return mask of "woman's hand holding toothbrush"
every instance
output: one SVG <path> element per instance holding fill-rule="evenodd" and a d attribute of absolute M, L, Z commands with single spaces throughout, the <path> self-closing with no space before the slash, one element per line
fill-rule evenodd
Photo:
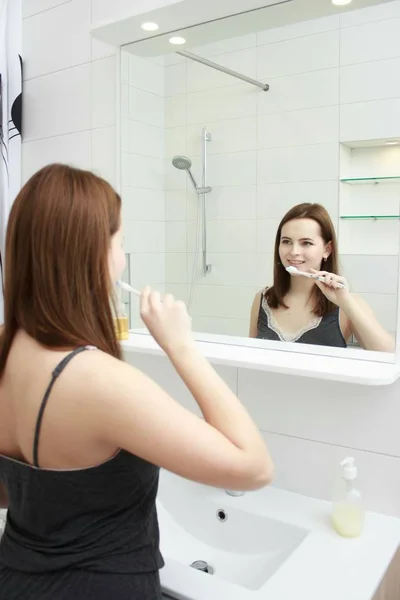
<path fill-rule="evenodd" d="M 310 271 L 316 284 L 328 300 L 344 310 L 347 303 L 351 296 L 349 291 L 347 282 L 345 278 L 329 272 L 310 269 Z M 323 282 L 319 279 L 323 277 Z"/>
<path fill-rule="evenodd" d="M 141 293 L 140 302 L 140 316 L 155 340 L 167 354 L 184 351 L 195 346 L 191 328 L 191 320 L 184 302 L 175 299 L 171 294 L 167 294 L 161 298 L 161 294 L 147 286 Z"/>

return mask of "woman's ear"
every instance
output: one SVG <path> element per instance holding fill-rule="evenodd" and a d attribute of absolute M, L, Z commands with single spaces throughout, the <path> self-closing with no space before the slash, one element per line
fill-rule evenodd
<path fill-rule="evenodd" d="M 332 243 L 330 240 L 327 245 L 326 243 L 324 254 L 324 260 L 328 260 L 326 259 L 331 255 L 332 251 Z"/>

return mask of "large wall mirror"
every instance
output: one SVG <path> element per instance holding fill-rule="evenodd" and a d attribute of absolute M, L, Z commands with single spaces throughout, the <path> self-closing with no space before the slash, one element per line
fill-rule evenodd
<path fill-rule="evenodd" d="M 268 345 L 269 340 L 304 343 L 303 350 L 338 355 L 368 357 L 368 350 L 379 350 L 381 361 L 393 361 L 397 324 L 400 224 L 400 45 L 397 22 L 390 3 L 358 2 L 339 8 L 327 0 L 316 3 L 292 0 L 169 34 L 155 35 L 121 48 L 121 184 L 125 245 L 128 262 L 126 278 L 135 288 L 149 284 L 187 302 L 195 332 L 235 336 L 235 343 Z M 314 281 L 302 275 L 288 275 L 287 266 L 309 273 L 311 268 L 343 276 L 353 296 L 351 302 L 340 289 L 326 302 L 311 291 L 318 288 Z M 141 328 L 137 298 L 129 298 L 131 328 Z M 279 224 L 288 211 L 306 203 L 323 206 L 296 208 L 281 230 L 275 250 Z M 274 298 L 288 298 L 289 309 L 274 306 Z M 338 242 L 323 237 L 329 235 L 330 218 Z M 273 286 L 276 293 L 259 293 Z M 316 219 L 324 220 L 325 234 Z"/>

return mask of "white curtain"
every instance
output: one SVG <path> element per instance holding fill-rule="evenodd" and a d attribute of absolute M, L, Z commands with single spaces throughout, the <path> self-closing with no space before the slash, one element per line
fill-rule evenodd
<path fill-rule="evenodd" d="M 0 0 L 0 232 L 1 284 L 3 280 L 5 237 L 7 222 L 11 206 L 20 188 L 21 182 L 21 136 L 22 114 L 22 70 L 21 47 L 21 29 L 22 13 L 21 0 Z M 3 288 L 0 284 L 0 323 L 3 323 Z"/>

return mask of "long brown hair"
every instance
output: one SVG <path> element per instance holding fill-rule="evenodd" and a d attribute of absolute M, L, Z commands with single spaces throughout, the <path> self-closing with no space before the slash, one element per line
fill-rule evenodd
<path fill-rule="evenodd" d="M 292 220 L 305 218 L 314 220 L 320 227 L 322 238 L 326 244 L 331 243 L 331 252 L 322 269 L 335 274 L 339 274 L 338 255 L 337 241 L 333 223 L 326 209 L 321 204 L 303 203 L 295 206 L 287 212 L 279 224 L 275 240 L 274 255 L 274 279 L 273 286 L 266 290 L 265 295 L 268 305 L 272 308 L 277 308 L 280 306 L 288 308 L 284 301 L 285 296 L 289 292 L 292 278 L 280 261 L 279 251 L 282 229 L 285 224 Z M 322 316 L 334 310 L 336 306 L 328 300 L 317 286 L 314 286 L 311 297 L 314 301 L 314 306 L 313 313 L 318 316 Z"/>
<path fill-rule="evenodd" d="M 0 346 L 0 378 L 3 373 L 15 334 L 20 328 L 42 345 L 53 348 L 76 347 L 84 345 L 92 345 L 117 358 L 121 358 L 121 352 L 116 337 L 110 301 L 113 289 L 109 268 L 109 253 L 111 238 L 119 229 L 121 216 L 121 199 L 108 183 L 90 172 L 59 164 L 50 164 L 34 174 L 20 191 L 12 207 L 7 227 L 5 259 L 4 306 L 4 325 Z"/>

